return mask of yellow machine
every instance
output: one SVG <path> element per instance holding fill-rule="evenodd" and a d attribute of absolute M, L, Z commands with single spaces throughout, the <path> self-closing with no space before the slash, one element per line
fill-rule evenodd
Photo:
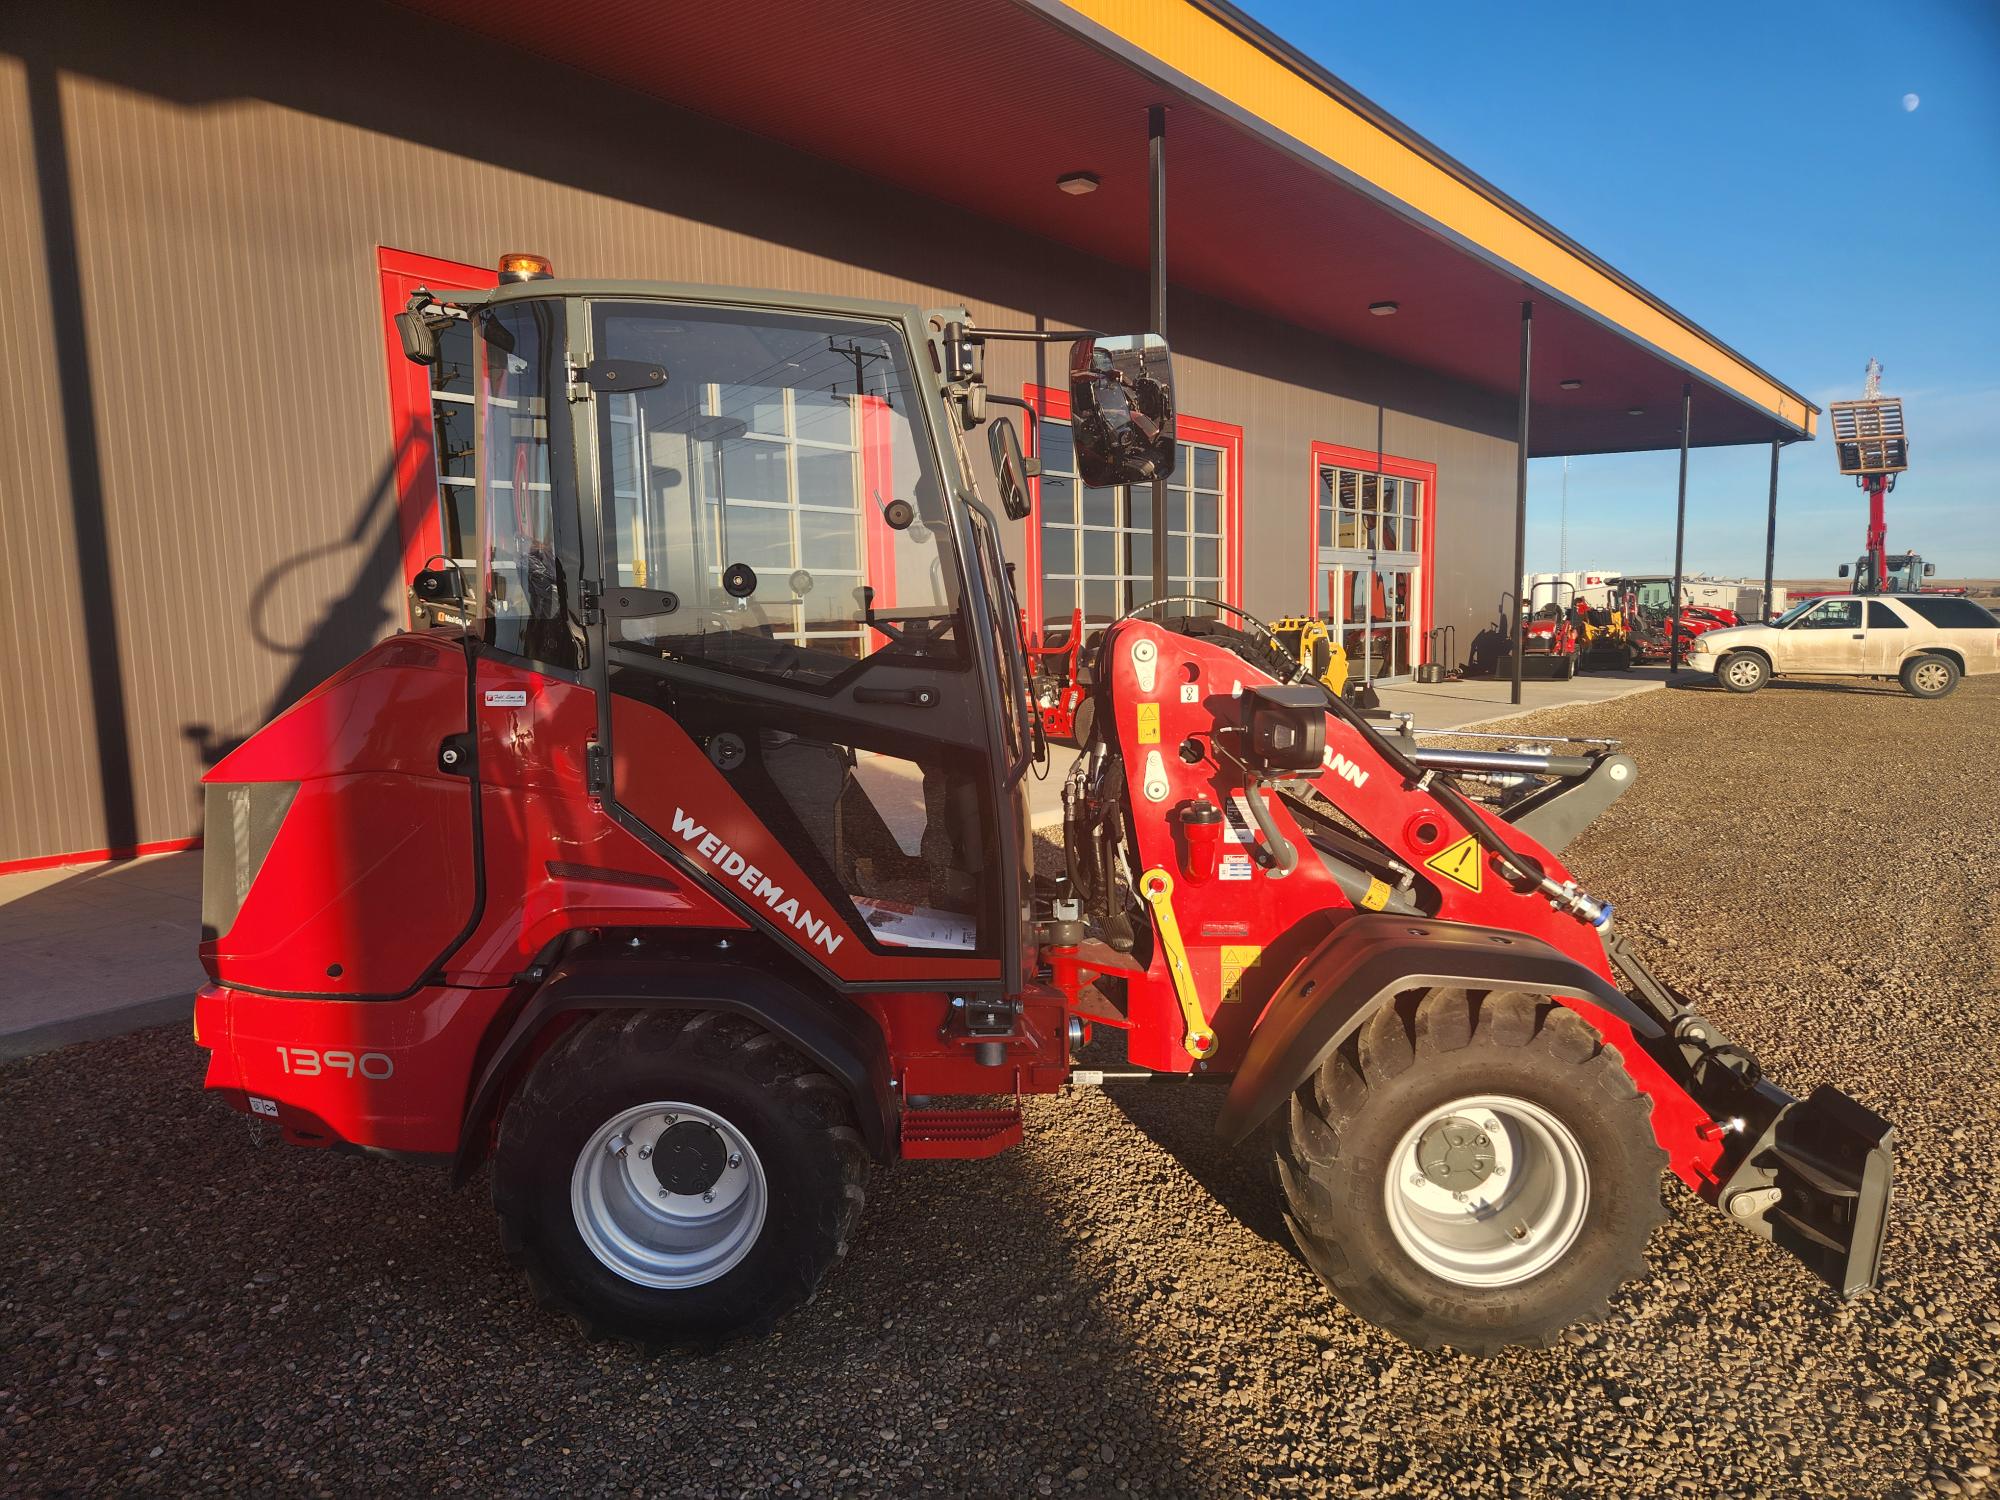
<path fill-rule="evenodd" d="M 1614 596 L 1605 608 L 1593 608 L 1579 601 L 1572 611 L 1578 634 L 1578 666 L 1586 670 L 1601 667 L 1628 671 L 1635 661 L 1635 648 L 1626 611 L 1620 598 Z"/>
<path fill-rule="evenodd" d="M 1338 697 L 1344 690 L 1348 679 L 1348 662 L 1344 648 L 1334 639 L 1326 621 L 1305 617 L 1287 617 L 1273 622 L 1271 628 L 1278 643 L 1297 660 L 1306 666 L 1309 672 Z"/>

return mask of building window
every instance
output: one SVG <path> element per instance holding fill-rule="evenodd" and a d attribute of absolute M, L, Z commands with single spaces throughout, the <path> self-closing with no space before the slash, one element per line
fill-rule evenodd
<path fill-rule="evenodd" d="M 439 360 L 430 368 L 432 429 L 441 553 L 463 567 L 472 565 L 476 511 L 476 477 L 474 471 L 472 332 L 469 320 L 457 320 L 439 335 Z"/>
<path fill-rule="evenodd" d="M 1373 680 L 1404 677 L 1429 656 L 1427 635 L 1431 613 L 1431 528 L 1436 482 L 1436 466 L 1317 442 L 1312 447 L 1310 612 L 1333 626 L 1347 656 L 1350 675 Z"/>
<path fill-rule="evenodd" d="M 1424 485 L 1422 480 L 1356 470 L 1329 464 L 1318 469 L 1318 546 L 1325 548 L 1362 549 L 1376 548 L 1391 552 L 1420 552 L 1424 518 Z"/>
<path fill-rule="evenodd" d="M 411 295 L 421 287 L 440 294 L 492 287 L 494 271 L 383 247 L 377 256 L 387 354 L 391 431 L 403 553 L 403 578 L 406 583 L 435 556 L 449 557 L 470 571 L 473 561 L 476 481 L 473 470 L 473 422 L 475 387 L 470 326 L 461 320 L 441 334 L 439 360 L 428 368 L 408 362 L 390 319 L 405 308 Z"/>
<path fill-rule="evenodd" d="M 1028 391 L 1031 400 L 1041 394 L 1037 523 L 1039 612 L 1044 636 L 1063 636 L 1079 608 L 1087 626 L 1102 626 L 1152 598 L 1152 492 L 1150 486 L 1086 487 L 1077 474 L 1070 426 L 1062 394 Z M 1241 430 L 1181 416 L 1178 458 L 1167 489 L 1168 592 L 1236 603 L 1238 584 L 1233 569 L 1235 503 L 1240 491 Z"/>

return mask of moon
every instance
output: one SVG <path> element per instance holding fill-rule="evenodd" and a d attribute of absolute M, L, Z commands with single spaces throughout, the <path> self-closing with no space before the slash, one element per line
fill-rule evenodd
<path fill-rule="evenodd" d="M 1914 112 L 1919 107 L 1920 97 L 1915 93 L 1906 93 L 1901 100 L 1902 109 L 1906 112 Z"/>

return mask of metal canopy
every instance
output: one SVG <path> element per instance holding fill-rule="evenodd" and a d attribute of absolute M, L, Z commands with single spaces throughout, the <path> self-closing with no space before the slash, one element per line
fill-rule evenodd
<path fill-rule="evenodd" d="M 1536 456 L 1664 449 L 1681 444 L 1682 383 L 1693 383 L 1693 442 L 1713 446 L 1811 437 L 1818 410 L 1218 0 L 888 0 L 865 6 L 830 6 L 819 0 L 744 0 L 720 7 L 619 0 L 552 14 L 529 0 L 406 0 L 439 18 L 1135 270 L 1149 266 L 1147 111 L 1163 102 L 1172 108 L 1172 202 L 1165 254 L 1174 286 L 1276 316 L 1348 344 L 1514 398 L 1518 387 L 1519 306 L 1525 293 L 1536 301 L 1532 436 Z M 1058 191 L 1058 176 L 1093 172 L 1101 186 L 1084 197 Z M 1394 316 L 1371 316 L 1370 303 L 1397 303 Z"/>

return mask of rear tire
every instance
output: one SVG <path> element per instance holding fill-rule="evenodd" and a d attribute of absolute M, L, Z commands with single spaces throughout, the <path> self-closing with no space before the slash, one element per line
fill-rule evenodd
<path fill-rule="evenodd" d="M 537 1063 L 504 1112 L 494 1159 L 493 1198 L 506 1254 L 523 1270 L 539 1304 L 569 1314 L 590 1338 L 614 1337 L 648 1348 L 708 1348 L 731 1338 L 764 1332 L 784 1313 L 810 1299 L 849 1243 L 862 1210 L 868 1159 L 843 1089 L 801 1055 L 749 1021 L 717 1011 L 606 1012 L 566 1033 Z"/>
<path fill-rule="evenodd" d="M 1947 657 L 1933 654 L 1916 656 L 1903 664 L 1898 677 L 1903 689 L 1912 696 L 1928 699 L 1942 698 L 1955 690 L 1960 678 L 1958 666 Z"/>
<path fill-rule="evenodd" d="M 1293 1098 L 1277 1155 L 1289 1226 L 1304 1257 L 1351 1312 L 1421 1348 L 1450 1347 L 1485 1356 L 1511 1346 L 1546 1346 L 1570 1324 L 1603 1316 L 1611 1293 L 1646 1272 L 1645 1243 L 1664 1215 L 1658 1184 L 1666 1159 L 1649 1129 L 1651 1103 L 1578 1013 L 1526 993 L 1437 989 L 1381 1007 Z"/>
<path fill-rule="evenodd" d="M 1722 656 L 1715 668 L 1715 680 L 1727 691 L 1746 694 L 1754 692 L 1765 686 L 1771 676 L 1768 664 L 1763 657 L 1753 652 L 1741 651 Z"/>

